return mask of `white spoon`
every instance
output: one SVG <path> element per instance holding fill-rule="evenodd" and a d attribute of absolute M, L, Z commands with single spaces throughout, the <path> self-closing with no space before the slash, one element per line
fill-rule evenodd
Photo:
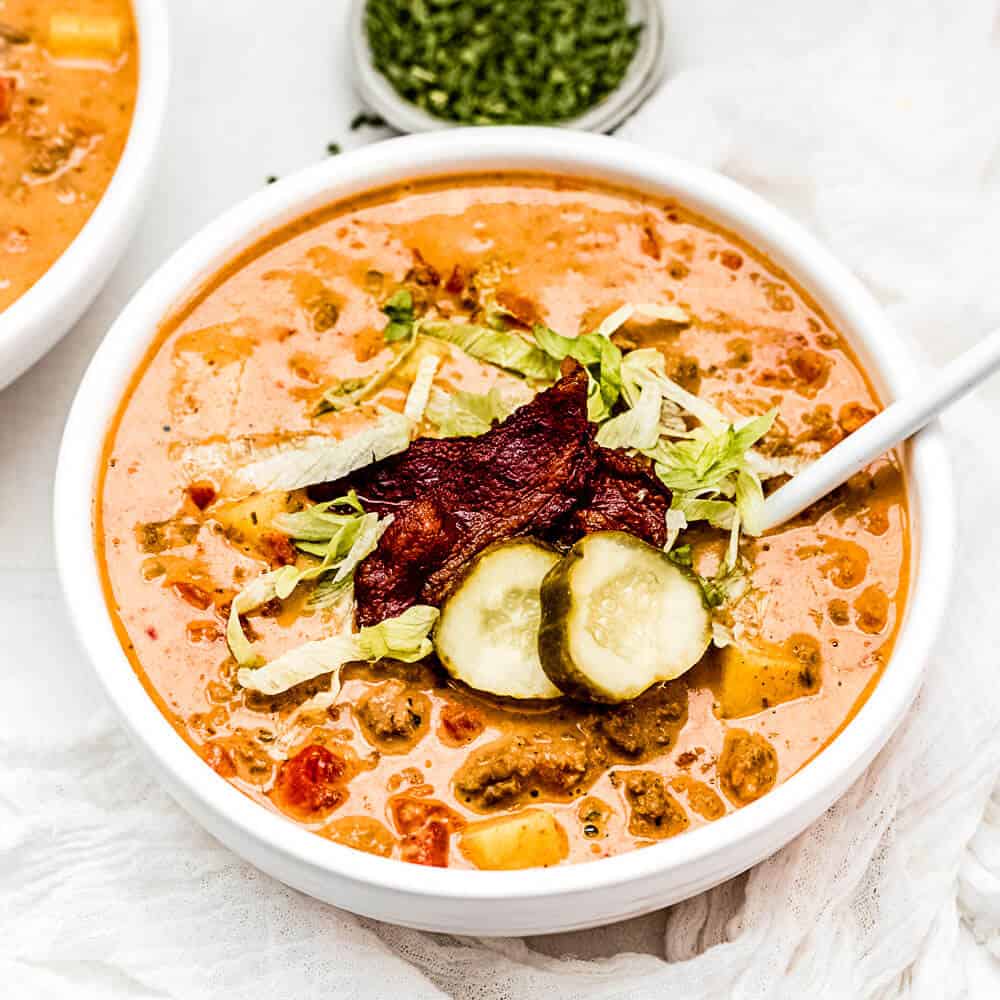
<path fill-rule="evenodd" d="M 998 329 L 949 363 L 924 386 L 903 396 L 773 493 L 764 503 L 763 530 L 771 529 L 790 519 L 843 483 L 873 460 L 922 428 L 948 406 L 983 381 L 1000 367 L 1000 331 Z"/>

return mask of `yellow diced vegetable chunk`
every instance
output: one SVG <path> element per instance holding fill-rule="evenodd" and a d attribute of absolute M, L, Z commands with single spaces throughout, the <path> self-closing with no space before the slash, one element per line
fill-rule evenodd
<path fill-rule="evenodd" d="M 718 652 L 721 671 L 719 694 L 719 711 L 723 718 L 738 718 L 754 714 L 784 702 L 815 693 L 820 685 L 819 664 L 782 647 L 768 646 L 728 646 Z"/>
<path fill-rule="evenodd" d="M 60 13 L 51 16 L 49 23 L 48 49 L 56 58 L 77 59 L 113 59 L 123 51 L 125 26 L 121 18 L 113 16 Z"/>
<path fill-rule="evenodd" d="M 473 824 L 466 828 L 460 840 L 459 847 L 463 855 L 480 869 L 507 870 L 554 865 L 565 858 L 568 852 L 568 839 L 565 831 L 551 814 L 541 809 L 529 809 L 514 815 Z"/>
<path fill-rule="evenodd" d="M 211 516 L 222 525 L 228 538 L 237 545 L 241 544 L 253 546 L 258 545 L 264 533 L 273 532 L 272 521 L 278 515 L 286 512 L 288 504 L 288 494 L 281 491 L 257 493 L 238 501 L 218 505 L 212 508 Z"/>

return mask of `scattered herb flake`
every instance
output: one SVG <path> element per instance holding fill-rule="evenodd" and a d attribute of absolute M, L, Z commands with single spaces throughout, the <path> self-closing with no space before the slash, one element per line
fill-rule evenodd
<path fill-rule="evenodd" d="M 399 289 L 382 307 L 382 312 L 391 320 L 383 332 L 384 339 L 387 343 L 391 343 L 407 339 L 412 336 L 415 318 L 413 297 L 411 292 L 406 289 Z"/>
<path fill-rule="evenodd" d="M 355 115 L 350 124 L 350 130 L 355 131 L 364 127 L 371 127 L 376 128 L 385 127 L 387 123 L 381 116 L 364 111 L 362 111 Z"/>

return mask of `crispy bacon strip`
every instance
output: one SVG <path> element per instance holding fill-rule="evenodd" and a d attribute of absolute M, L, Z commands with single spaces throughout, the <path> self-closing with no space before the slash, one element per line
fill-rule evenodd
<path fill-rule="evenodd" d="M 576 506 L 595 467 L 592 440 L 594 430 L 586 414 L 587 376 L 581 371 L 541 393 L 498 426 L 480 436 L 443 439 L 419 438 L 406 451 L 339 481 L 310 491 L 315 499 L 331 498 L 354 488 L 367 509 L 394 515 L 394 522 L 380 542 L 377 551 L 360 565 L 354 578 L 359 625 L 374 624 L 416 602 L 440 605 L 469 559 L 495 541 L 531 533 L 543 533 Z"/>
<path fill-rule="evenodd" d="M 355 580 L 358 625 L 369 625 L 398 614 L 416 602 L 438 605 L 446 598 L 470 559 L 496 541 L 529 534 L 570 544 L 586 532 L 615 529 L 628 531 L 657 545 L 663 544 L 670 493 L 638 460 L 595 446 L 593 425 L 587 419 L 587 375 L 577 369 L 482 436 L 417 440 L 405 451 L 338 481 L 310 489 L 313 500 L 327 500 L 355 489 L 367 509 L 395 517 L 375 551 L 356 569 Z"/>
<path fill-rule="evenodd" d="M 670 507 L 671 493 L 641 459 L 636 459 L 625 453 L 594 446 L 597 466 L 590 483 L 590 497 L 566 517 L 552 537 L 569 545 L 587 533 L 615 530 L 628 532 L 658 547 L 664 546 L 666 539 L 666 514 Z"/>

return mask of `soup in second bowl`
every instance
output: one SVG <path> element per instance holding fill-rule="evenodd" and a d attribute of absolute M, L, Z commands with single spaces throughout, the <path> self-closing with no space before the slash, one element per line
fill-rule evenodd
<path fill-rule="evenodd" d="M 794 283 L 751 247 L 673 202 L 559 177 L 490 175 L 418 182 L 336 205 L 285 228 L 243 255 L 167 322 L 135 377 L 108 437 L 96 503 L 96 536 L 119 637 L 151 696 L 196 754 L 254 801 L 327 839 L 419 864 L 501 868 L 578 862 L 625 852 L 716 821 L 766 795 L 829 744 L 876 683 L 893 647 L 907 590 L 908 528 L 903 478 L 895 457 L 883 458 L 794 521 L 763 536 L 755 526 L 764 494 L 871 418 L 880 405 L 847 342 Z"/>
<path fill-rule="evenodd" d="M 138 62 L 133 21 L 128 0 L 79 0 L 71 4 L 54 0 L 0 0 L 0 312 L 25 293 L 54 263 L 86 223 L 110 182 L 127 141 L 136 97 Z"/>

